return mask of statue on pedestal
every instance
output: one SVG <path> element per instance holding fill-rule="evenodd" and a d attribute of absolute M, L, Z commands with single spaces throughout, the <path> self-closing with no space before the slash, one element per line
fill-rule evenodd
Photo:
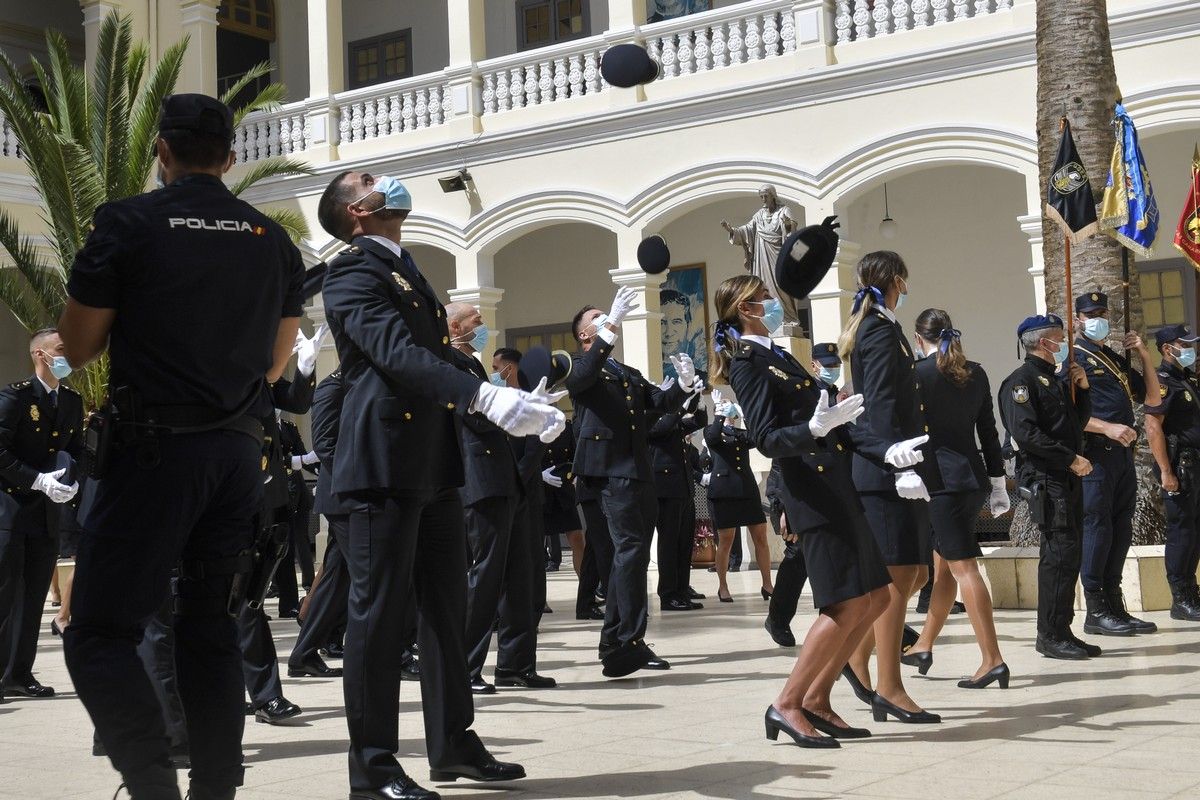
<path fill-rule="evenodd" d="M 775 187 L 771 185 L 764 185 L 757 190 L 763 205 L 747 223 L 736 227 L 730 226 L 725 219 L 720 223 L 729 236 L 730 244 L 742 246 L 745 256 L 744 266 L 746 270 L 763 281 L 773 296 L 780 300 L 784 310 L 784 332 L 791 336 L 801 321 L 796 301 L 785 293 L 781 292 L 775 280 L 774 267 L 784 240 L 791 233 L 800 227 L 788 207 L 779 203 Z"/>

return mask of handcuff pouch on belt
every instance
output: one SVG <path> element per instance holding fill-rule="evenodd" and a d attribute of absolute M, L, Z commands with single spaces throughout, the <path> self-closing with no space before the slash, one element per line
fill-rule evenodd
<path fill-rule="evenodd" d="M 1197 479 L 1200 475 L 1200 450 L 1180 443 L 1177 435 L 1167 436 L 1168 446 L 1168 454 L 1178 481 L 1180 493 L 1189 492 L 1196 486 Z"/>

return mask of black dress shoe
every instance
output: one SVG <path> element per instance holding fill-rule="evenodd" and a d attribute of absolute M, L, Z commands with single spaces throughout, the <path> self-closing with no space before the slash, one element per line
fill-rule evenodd
<path fill-rule="evenodd" d="M 858 699 L 870 707 L 873 703 L 875 695 L 874 691 L 866 688 L 858 678 L 851 667 L 847 664 L 841 671 L 841 675 L 847 680 Z"/>
<path fill-rule="evenodd" d="M 287 672 L 289 677 L 312 677 L 329 678 L 338 677 L 343 674 L 342 668 L 330 668 L 318 655 L 314 654 L 294 664 L 289 661 Z"/>
<path fill-rule="evenodd" d="M 615 678 L 627 676 L 646 666 L 648 658 L 645 651 L 640 646 L 637 640 L 615 646 L 602 655 L 603 668 L 602 673 L 605 677 Z"/>
<path fill-rule="evenodd" d="M 556 572 L 560 570 L 560 565 L 556 563 L 552 562 L 547 562 L 545 569 L 546 572 Z"/>
<path fill-rule="evenodd" d="M 596 605 L 591 605 L 583 614 L 577 613 L 575 618 L 578 620 L 603 620 L 605 616 L 604 612 Z"/>
<path fill-rule="evenodd" d="M 809 736 L 801 733 L 793 728 L 772 705 L 767 710 L 764 717 L 765 730 L 767 739 L 775 742 L 778 738 L 780 731 L 792 738 L 795 744 L 802 748 L 821 749 L 841 748 L 840 743 L 835 739 L 822 736 Z"/>
<path fill-rule="evenodd" d="M 695 605 L 691 601 L 677 598 L 672 598 L 660 601 L 660 610 L 665 611 L 688 611 L 693 610 Z"/>
<path fill-rule="evenodd" d="M 966 611 L 965 605 L 960 601 L 954 601 L 949 612 L 952 615 L 965 613 Z"/>
<path fill-rule="evenodd" d="M 299 609 L 292 609 L 280 610 L 277 616 L 281 619 L 297 619 L 299 615 Z"/>
<path fill-rule="evenodd" d="M 342 659 L 344 652 L 344 647 L 339 643 L 331 643 L 319 651 L 319 654 L 325 657 L 335 659 Z"/>
<path fill-rule="evenodd" d="M 978 679 L 970 678 L 960 680 L 957 685 L 959 688 L 972 689 L 981 689 L 986 687 L 993 682 L 998 682 L 1001 689 L 1008 689 L 1010 677 L 1010 672 L 1008 666 L 1004 663 L 1001 664 L 990 670 Z"/>
<path fill-rule="evenodd" d="M 846 726 L 839 726 L 808 710 L 803 708 L 803 714 L 813 727 L 819 731 L 837 739 L 856 739 L 867 738 L 872 735 L 869 729 Z"/>
<path fill-rule="evenodd" d="M 1086 642 L 1080 639 L 1068 630 L 1067 640 L 1071 642 L 1076 646 L 1084 650 L 1087 656 L 1091 658 L 1099 657 L 1102 653 L 1102 649 L 1098 646 Z"/>
<path fill-rule="evenodd" d="M 29 698 L 47 698 L 55 696 L 55 691 L 52 687 L 44 686 L 35 679 L 31 678 L 18 684 L 8 684 L 4 686 L 4 694 L 15 696 L 21 696 Z"/>
<path fill-rule="evenodd" d="M 900 660 L 905 665 L 917 667 L 920 675 L 925 676 L 929 671 L 933 662 L 933 655 L 932 651 L 914 652 L 910 650 L 901 655 Z"/>
<path fill-rule="evenodd" d="M 698 610 L 704 607 L 702 603 L 690 600 L 688 600 L 689 605 L 691 610 Z"/>
<path fill-rule="evenodd" d="M 288 722 L 302 713 L 301 708 L 281 696 L 274 698 L 255 710 L 255 717 L 257 722 L 275 725 L 287 725 L 292 723 Z"/>
<path fill-rule="evenodd" d="M 904 709 L 890 702 L 876 693 L 872 705 L 872 717 L 877 722 L 885 722 L 889 716 L 893 716 L 900 722 L 910 724 L 936 724 L 942 721 L 940 715 L 921 710 L 915 712 Z"/>
<path fill-rule="evenodd" d="M 1037 652 L 1048 658 L 1063 660 L 1087 660 L 1090 656 L 1085 649 L 1077 645 L 1073 641 L 1054 638 L 1039 635 L 1036 640 L 1035 648 Z"/>
<path fill-rule="evenodd" d="M 796 639 L 789 625 L 778 625 L 768 616 L 764 623 L 764 627 L 775 643 L 782 647 L 794 647 L 796 644 Z"/>
<path fill-rule="evenodd" d="M 668 661 L 656 655 L 653 650 L 642 641 L 640 646 L 646 658 L 644 666 L 645 669 L 664 671 L 670 669 L 670 665 Z"/>
<path fill-rule="evenodd" d="M 487 683 L 482 677 L 472 679 L 470 684 L 471 692 L 476 695 L 491 695 L 496 693 L 496 689 L 495 685 Z"/>
<path fill-rule="evenodd" d="M 531 689 L 544 689 L 557 687 L 557 681 L 553 678 L 540 675 L 534 670 L 521 672 L 502 670 L 498 668 L 495 671 L 495 687 L 515 687 Z"/>
<path fill-rule="evenodd" d="M 348 800 L 441 800 L 441 795 L 433 791 L 425 790 L 405 775 L 394 779 L 384 786 L 374 789 L 367 789 L 351 790 Z"/>
<path fill-rule="evenodd" d="M 706 595 L 698 592 L 693 588 L 689 585 L 687 589 L 687 597 L 692 600 L 697 600 L 706 599 Z"/>
<path fill-rule="evenodd" d="M 401 681 L 419 681 L 421 676 L 421 667 L 419 659 L 415 656 L 411 656 L 402 663 L 401 670 Z"/>
<path fill-rule="evenodd" d="M 526 777 L 525 769 L 520 764 L 500 762 L 486 752 L 480 759 L 475 762 L 430 770 L 430 779 L 436 782 L 453 782 L 460 778 L 484 782 L 512 781 Z"/>

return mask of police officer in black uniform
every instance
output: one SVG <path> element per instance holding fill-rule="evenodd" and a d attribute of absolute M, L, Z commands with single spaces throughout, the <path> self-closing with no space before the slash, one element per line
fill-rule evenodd
<path fill-rule="evenodd" d="M 1194 370 L 1197 337 L 1191 335 L 1185 325 L 1163 327 L 1156 332 L 1156 343 L 1163 360 L 1158 373 L 1160 403 L 1146 411 L 1146 432 L 1155 461 L 1155 471 L 1162 487 L 1167 521 L 1165 568 L 1173 600 L 1170 612 L 1172 619 L 1200 622 L 1200 591 L 1197 587 L 1197 568 L 1200 561 L 1200 386 Z"/>
<path fill-rule="evenodd" d="M 315 475 L 318 459 L 315 453 L 307 447 L 294 420 L 287 418 L 279 418 L 282 456 L 287 467 L 289 499 L 289 554 L 283 562 L 288 569 L 281 567 L 276 578 L 281 594 L 280 609 L 284 608 L 283 602 L 284 586 L 286 586 L 290 599 L 294 599 L 297 612 L 299 608 L 296 572 L 298 566 L 301 579 L 301 585 L 306 591 L 311 589 L 315 567 L 313 553 L 313 543 L 309 532 L 313 503 L 313 494 L 308 485 L 306 473 Z"/>
<path fill-rule="evenodd" d="M 51 581 L 58 552 L 58 521 L 61 510 L 70 515 L 72 509 L 64 507 L 80 489 L 74 478 L 64 475 L 57 463 L 61 451 L 78 460 L 81 446 L 82 399 L 62 380 L 72 371 L 63 356 L 61 339 L 55 329 L 43 329 L 33 333 L 29 345 L 35 375 L 0 390 L 0 677 L 0 704 L 5 694 L 37 698 L 54 696 L 54 689 L 37 681 L 32 673 L 45 598 Z"/>
<path fill-rule="evenodd" d="M 99 450 L 97 470 L 103 473 L 84 524 L 76 565 L 71 624 L 64 635 L 67 667 L 104 745 L 134 799 L 179 800 L 158 701 L 135 650 L 143 627 L 166 598 L 172 569 L 180 565 L 175 617 L 178 681 L 188 724 L 191 800 L 232 798 L 243 777 L 241 738 L 243 724 L 241 659 L 231 612 L 238 604 L 262 499 L 261 447 L 264 382 L 279 379 L 291 354 L 302 311 L 304 269 L 299 252 L 279 225 L 230 193 L 220 179 L 232 163 L 233 116 L 225 105 L 201 94 L 170 95 L 163 103 L 156 149 L 165 188 L 99 207 L 93 230 L 70 271 L 67 305 L 59 325 L 69 363 L 80 367 L 109 349 L 111 405 L 103 416 L 114 443 L 105 465 L 103 437 L 91 439 L 88 450 Z M 179 321 L 201 318 L 210 324 L 204 338 Z"/>
<path fill-rule="evenodd" d="M 547 540 L 552 542 L 565 534 L 571 548 L 572 566 L 577 576 L 581 572 L 583 553 L 583 529 L 577 504 L 572 467 L 575 442 L 573 424 L 568 420 L 564 432 L 547 446 L 542 465 L 542 481 L 546 485 L 543 507 L 543 523 Z"/>
<path fill-rule="evenodd" d="M 1077 339 L 1073 350 L 1075 362 L 1086 371 L 1090 387 L 1091 417 L 1086 420 L 1083 455 L 1094 467 L 1083 481 L 1084 520 L 1081 577 L 1087 611 L 1083 630 L 1090 634 L 1124 636 L 1157 631 L 1157 625 L 1131 616 L 1125 607 L 1121 585 L 1124 564 L 1132 542 L 1137 486 L 1133 448 L 1137 439 L 1133 404 L 1159 400 L 1159 381 L 1146 346 L 1135 332 L 1125 334 L 1123 348 L 1136 352 L 1146 374 L 1133 370 L 1129 359 L 1104 344 L 1109 334 L 1108 299 L 1104 292 L 1092 291 L 1075 298 Z"/>
<path fill-rule="evenodd" d="M 1056 379 L 1056 367 L 1068 359 L 1062 320 L 1054 315 L 1036 315 L 1023 320 L 1016 329 L 1026 356 L 1024 363 L 1005 379 L 997 393 L 1001 416 L 1016 451 L 1018 492 L 1028 501 L 1031 513 L 1042 534 L 1038 590 L 1037 651 L 1050 658 L 1078 660 L 1100 655 L 1100 649 L 1076 638 L 1069 627 L 1074 615 L 1075 586 L 1079 576 L 1083 516 L 1081 479 L 1091 472 L 1091 464 L 1083 455 L 1083 428 L 1091 413 L 1089 374 L 1076 362 L 1067 367 L 1070 383 Z"/>
<path fill-rule="evenodd" d="M 438 797 L 412 781 L 397 762 L 400 671 L 405 643 L 395 634 L 411 609 L 413 596 L 420 611 L 418 638 L 422 662 L 421 684 L 431 779 L 509 780 L 525 776 L 522 766 L 497 762 L 470 728 L 474 717 L 464 642 L 467 564 L 462 505 L 456 488 L 463 484 L 463 464 L 457 431 L 458 417 L 475 410 L 510 433 L 555 438 L 564 424 L 563 414 L 547 404 L 554 397 L 494 386 L 455 367 L 443 305 L 399 241 L 403 222 L 412 207 L 411 197 L 399 179 L 346 171 L 333 179 L 320 200 L 317 217 L 328 233 L 352 245 L 330 263 L 322 291 L 346 386 L 331 491 L 352 503 L 346 542 L 350 587 L 343 682 L 350 739 L 350 797 L 354 800 L 412 800 Z"/>

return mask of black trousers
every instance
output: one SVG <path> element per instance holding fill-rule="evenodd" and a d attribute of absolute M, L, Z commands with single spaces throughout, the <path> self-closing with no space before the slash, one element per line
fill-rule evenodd
<path fill-rule="evenodd" d="M 607 583 L 605 618 L 601 639 L 603 644 L 622 645 L 641 638 L 645 633 L 647 617 L 647 572 L 649 561 L 649 549 L 657 513 L 657 502 L 653 483 L 616 477 L 598 479 L 601 508 L 606 519 L 613 546 L 612 566 Z"/>
<path fill-rule="evenodd" d="M 244 684 L 252 707 L 258 709 L 283 693 L 277 652 L 265 611 L 261 608 L 256 610 L 243 603 L 237 617 L 238 636 L 239 646 L 242 652 L 242 667 Z M 276 571 L 276 576 L 285 573 L 291 573 L 294 588 L 294 572 L 288 557 L 284 557 Z M 289 511 L 285 506 L 266 513 L 286 522 Z M 280 609 L 285 608 L 281 598 Z"/>
<path fill-rule="evenodd" d="M 523 528 L 527 551 L 531 564 L 532 591 L 530 599 L 533 612 L 534 650 L 536 650 L 536 632 L 547 604 L 547 583 L 545 567 L 545 553 L 543 545 L 545 534 L 543 510 L 545 499 L 543 487 L 539 477 L 534 482 L 526 486 L 526 493 L 523 503 L 519 506 L 514 522 L 514 529 Z"/>
<path fill-rule="evenodd" d="M 338 628 L 345 625 L 349 590 L 349 574 L 346 567 L 345 548 L 349 515 L 326 515 L 328 522 L 328 543 L 323 560 L 321 580 L 313 592 L 300 633 L 289 657 L 289 666 L 297 667 L 332 641 Z"/>
<path fill-rule="evenodd" d="M 44 525 L 39 527 L 20 527 L 14 530 L 0 531 L 0 673 L 4 684 L 25 684 L 32 680 L 32 672 L 42 620 L 42 614 L 58 555 L 58 540 Z"/>
<path fill-rule="evenodd" d="M 777 568 L 773 593 L 769 602 L 768 617 L 776 626 L 788 626 L 796 614 L 799 599 L 807 579 L 807 570 L 799 542 L 791 542 L 786 545 L 783 556 Z"/>
<path fill-rule="evenodd" d="M 299 590 L 296 574 L 299 567 L 302 582 L 310 587 L 314 577 L 314 562 L 309 532 L 311 513 L 313 503 L 311 493 L 305 485 L 297 490 L 297 500 L 295 508 L 284 512 L 289 531 L 289 547 L 273 578 L 279 595 L 278 606 L 280 614 L 297 611 L 300 605 Z"/>
<path fill-rule="evenodd" d="M 472 679 L 481 677 L 491 643 L 493 626 L 499 614 L 502 621 L 497 666 L 503 669 L 512 668 L 506 657 L 506 639 L 510 647 L 513 639 L 528 637 L 532 624 L 531 602 L 532 581 L 527 542 L 523 540 L 524 524 L 518 529 L 513 528 L 517 507 L 513 497 L 491 497 L 465 507 L 464 513 L 471 564 L 467 572 L 466 648 L 469 673 Z M 505 598 L 505 608 L 501 609 L 501 597 Z"/>
<path fill-rule="evenodd" d="M 64 634 L 66 662 L 75 686 L 112 761 L 127 782 L 151 798 L 179 798 L 159 701 L 136 650 L 147 624 L 168 599 L 171 573 L 177 564 L 210 564 L 233 558 L 251 546 L 255 516 L 263 503 L 259 444 L 244 434 L 221 431 L 160 439 L 157 464 L 139 463 L 132 448 L 116 452 L 109 476 L 99 482 L 79 546 L 72 597 L 72 623 Z M 193 786 L 224 790 L 242 784 L 243 687 L 236 627 L 226 610 L 233 575 L 220 574 L 201 579 L 180 579 L 174 626 L 178 688 L 186 714 Z"/>
<path fill-rule="evenodd" d="M 690 573 L 690 559 L 692 547 L 692 531 L 685 528 L 685 507 L 694 505 L 691 498 L 673 497 L 658 497 L 657 502 L 656 528 L 657 532 L 657 559 L 659 570 L 657 594 L 663 602 L 675 599 L 688 600 L 687 590 Z M 687 569 L 681 570 L 681 553 L 685 544 L 687 549 Z"/>
<path fill-rule="evenodd" d="M 421 693 L 429 764 L 437 769 L 473 760 L 483 753 L 483 745 L 470 729 L 474 715 L 464 643 L 467 571 L 463 511 L 456 489 L 444 489 L 423 497 L 363 496 L 364 506 L 350 514 L 346 552 L 350 584 L 343 682 L 349 737 L 349 773 L 351 789 L 376 788 L 405 773 L 397 762 L 400 674 L 405 645 L 402 635 L 414 596 L 419 612 L 418 639 L 422 666 Z"/>
<path fill-rule="evenodd" d="M 594 603 L 594 597 L 602 582 L 607 582 L 612 566 L 613 546 L 607 523 L 598 501 L 588 500 L 580 503 L 585 529 L 585 548 L 581 565 L 576 607 L 577 616 L 585 614 Z"/>
<path fill-rule="evenodd" d="M 1200 564 L 1200 487 L 1192 487 L 1173 496 L 1162 492 L 1167 522 L 1165 553 L 1165 571 L 1173 593 L 1196 587 L 1197 583 L 1197 569 Z"/>
<path fill-rule="evenodd" d="M 173 627 L 173 600 L 168 600 L 148 622 L 137 652 L 150 679 L 161 707 L 166 731 L 172 746 L 188 746 L 186 715 L 179 690 L 175 659 L 175 633 Z M 173 578 L 172 583 L 177 584 L 177 578 Z"/>
<path fill-rule="evenodd" d="M 1038 634 L 1061 639 L 1068 637 L 1074 616 L 1075 587 L 1080 575 L 1083 514 L 1083 492 L 1081 479 L 1071 473 L 1040 473 L 1047 489 L 1052 516 L 1048 524 L 1039 526 L 1042 536 L 1039 566 Z M 1026 484 L 1023 472 L 1019 483 Z"/>
<path fill-rule="evenodd" d="M 1081 481 L 1084 513 L 1081 565 L 1081 582 L 1086 591 L 1116 590 L 1120 588 L 1125 561 L 1132 544 L 1133 534 L 1133 519 L 1136 503 L 1137 481 L 1132 450 L 1109 442 L 1088 447 L 1083 455 L 1093 464 L 1093 471 Z"/>

